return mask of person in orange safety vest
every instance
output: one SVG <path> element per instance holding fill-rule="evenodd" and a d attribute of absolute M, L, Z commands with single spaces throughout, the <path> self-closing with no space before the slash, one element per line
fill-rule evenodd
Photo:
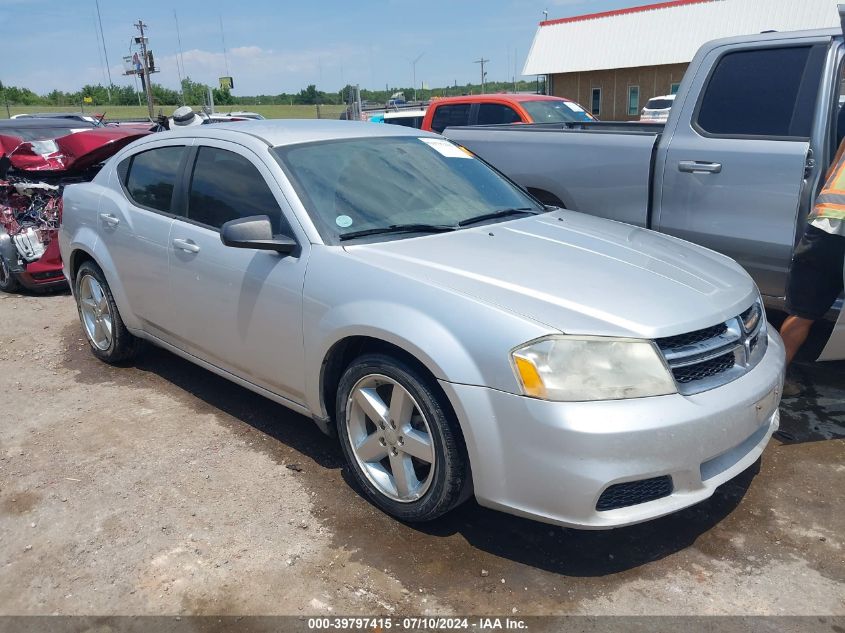
<path fill-rule="evenodd" d="M 786 350 L 787 366 L 806 340 L 814 322 L 823 317 L 843 290 L 843 268 L 845 257 L 845 141 L 843 141 L 826 176 L 824 187 L 816 199 L 813 210 L 808 216 L 804 234 L 794 252 L 790 268 L 786 296 L 786 310 L 789 315 L 783 323 L 780 330 Z M 788 383 L 784 388 L 784 396 L 797 395 L 798 388 Z"/>

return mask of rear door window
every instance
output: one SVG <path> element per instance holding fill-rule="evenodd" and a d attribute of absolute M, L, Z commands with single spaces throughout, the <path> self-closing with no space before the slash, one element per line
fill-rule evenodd
<path fill-rule="evenodd" d="M 280 234 L 287 225 L 283 220 L 281 209 L 263 176 L 248 158 L 234 152 L 214 147 L 202 146 L 198 150 L 192 173 L 187 213 L 188 219 L 218 230 L 226 221 L 257 215 L 267 215 L 270 219 L 274 234 Z"/>
<path fill-rule="evenodd" d="M 483 103 L 479 105 L 477 120 L 478 125 L 505 124 L 522 121 L 520 117 L 514 109 L 506 105 L 490 103 Z"/>
<path fill-rule="evenodd" d="M 795 47 L 746 50 L 729 53 L 721 58 L 708 81 L 697 113 L 696 124 L 700 131 L 713 136 L 793 137 L 806 138 L 811 134 L 814 110 L 821 76 L 824 51 L 822 47 L 799 46 Z"/>
<path fill-rule="evenodd" d="M 455 126 L 468 125 L 471 106 L 471 104 L 456 104 L 448 105 L 436 106 L 432 122 L 432 129 L 437 132 L 442 132 L 446 127 Z"/>
<path fill-rule="evenodd" d="M 179 166 L 185 151 L 184 146 L 172 146 L 152 149 L 134 155 L 122 162 L 117 169 L 119 175 L 125 183 L 125 189 L 132 201 L 140 206 L 167 213 L 171 212 L 173 192 L 179 175 Z"/>

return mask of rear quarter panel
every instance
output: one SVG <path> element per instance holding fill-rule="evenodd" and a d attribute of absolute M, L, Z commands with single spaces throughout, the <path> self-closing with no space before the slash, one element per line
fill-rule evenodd
<path fill-rule="evenodd" d="M 99 236 L 99 224 L 97 220 L 102 198 L 109 190 L 99 182 L 107 182 L 108 178 L 105 167 L 94 181 L 68 186 L 63 193 L 63 215 L 59 233 L 59 243 L 63 264 L 64 273 L 73 291 L 73 282 L 70 268 L 72 255 L 79 250 L 91 257 L 103 271 L 123 320 L 129 329 L 140 329 L 141 326 L 130 309 L 113 261 L 109 251 Z"/>
<path fill-rule="evenodd" d="M 62 218 L 59 230 L 59 244 L 65 276 L 72 285 L 70 266 L 71 256 L 75 250 L 80 248 L 90 253 L 94 250 L 97 240 L 95 219 L 97 214 L 102 188 L 93 182 L 68 185 L 64 188 L 62 199 Z"/>

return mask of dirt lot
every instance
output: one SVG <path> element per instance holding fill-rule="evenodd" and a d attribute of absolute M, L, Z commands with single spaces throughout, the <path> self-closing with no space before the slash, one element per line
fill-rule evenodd
<path fill-rule="evenodd" d="M 306 419 L 162 351 L 151 349 L 129 368 L 111 368 L 95 360 L 86 348 L 70 296 L 62 294 L 42 296 L 0 295 L 0 614 L 450 614 L 750 614 L 845 615 L 845 364 L 803 365 L 796 372 L 808 386 L 807 397 L 784 402 L 782 436 L 771 443 L 758 466 L 726 485 L 708 502 L 651 524 L 607 532 L 578 532 L 525 521 L 468 504 L 448 517 L 420 528 L 403 525 L 376 511 L 349 486 L 338 447 Z"/>

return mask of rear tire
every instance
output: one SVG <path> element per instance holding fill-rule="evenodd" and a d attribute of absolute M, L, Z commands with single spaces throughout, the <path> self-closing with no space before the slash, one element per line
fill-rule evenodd
<path fill-rule="evenodd" d="M 0 291 L 11 293 L 18 291 L 20 288 L 20 283 L 16 277 L 11 271 L 11 268 L 6 258 L 2 255 L 0 255 Z"/>
<path fill-rule="evenodd" d="M 341 446 L 351 471 L 369 499 L 385 512 L 403 521 L 416 522 L 430 521 L 449 511 L 466 499 L 465 491 L 470 481 L 462 437 L 450 408 L 427 375 L 410 364 L 384 354 L 367 354 L 357 359 L 346 369 L 339 383 L 336 404 L 336 418 Z"/>
<path fill-rule="evenodd" d="M 100 360 L 112 364 L 123 362 L 134 358 L 140 349 L 141 341 L 127 330 L 120 315 L 109 286 L 100 268 L 93 261 L 86 261 L 79 268 L 74 281 L 74 294 L 81 323 L 92 352 Z"/>

